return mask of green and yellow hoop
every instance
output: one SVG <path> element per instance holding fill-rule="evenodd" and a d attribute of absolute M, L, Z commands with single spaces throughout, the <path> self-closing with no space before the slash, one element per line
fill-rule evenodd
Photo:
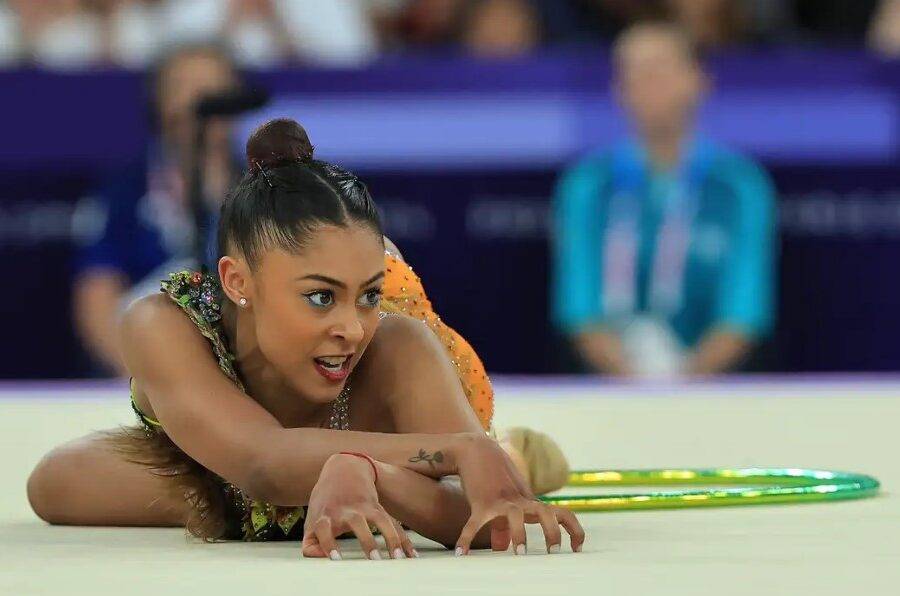
<path fill-rule="evenodd" d="M 646 486 L 693 486 L 702 485 L 718 487 L 704 490 L 679 490 L 624 494 L 559 494 L 539 497 L 542 501 L 579 512 L 596 512 L 625 510 L 697 507 L 713 507 L 780 503 L 785 504 L 831 501 L 874 497 L 879 490 L 880 482 L 873 477 L 861 474 L 821 470 L 786 468 L 725 468 L 721 469 L 642 469 L 620 470 L 580 470 L 571 473 L 566 487 Z M 723 485 L 739 486 L 735 488 L 717 488 Z"/>

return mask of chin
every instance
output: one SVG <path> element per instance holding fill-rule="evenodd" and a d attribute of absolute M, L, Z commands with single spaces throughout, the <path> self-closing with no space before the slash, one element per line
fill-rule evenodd
<path fill-rule="evenodd" d="M 297 392 L 310 402 L 319 403 L 328 403 L 336 400 L 346 385 L 346 382 L 339 383 L 329 382 L 317 374 L 313 376 L 307 376 L 304 378 L 296 378 L 292 379 L 292 384 Z"/>

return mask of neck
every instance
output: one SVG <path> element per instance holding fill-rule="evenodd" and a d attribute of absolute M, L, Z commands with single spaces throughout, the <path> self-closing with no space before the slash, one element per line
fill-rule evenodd
<path fill-rule="evenodd" d="M 683 142 L 685 137 L 685 126 L 673 126 L 645 131 L 643 137 L 644 143 L 647 149 L 649 158 L 654 169 L 666 170 L 677 166 L 682 157 Z"/>
<path fill-rule="evenodd" d="M 331 404 L 318 404 L 307 401 L 286 383 L 284 379 L 261 352 L 255 332 L 255 325 L 251 314 L 237 307 L 227 299 L 223 299 L 222 308 L 222 325 L 231 351 L 235 358 L 235 368 L 249 395 L 287 428 L 318 426 L 330 414 Z"/>

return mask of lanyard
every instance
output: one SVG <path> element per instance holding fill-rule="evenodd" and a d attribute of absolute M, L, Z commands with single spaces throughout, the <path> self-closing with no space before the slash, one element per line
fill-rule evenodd
<path fill-rule="evenodd" d="M 613 317 L 627 316 L 636 312 L 638 282 L 642 197 L 646 192 L 651 169 L 645 151 L 635 143 L 626 143 L 615 150 L 612 157 L 612 189 L 602 264 L 603 294 L 601 298 L 604 312 Z M 705 143 L 695 141 L 686 145 L 685 158 L 675 172 L 675 179 L 663 202 L 661 219 L 656 235 L 648 289 L 648 307 L 654 313 L 668 318 L 680 309 L 683 301 L 685 272 L 690 242 L 690 230 L 697 213 L 700 190 L 709 167 L 711 152 Z"/>

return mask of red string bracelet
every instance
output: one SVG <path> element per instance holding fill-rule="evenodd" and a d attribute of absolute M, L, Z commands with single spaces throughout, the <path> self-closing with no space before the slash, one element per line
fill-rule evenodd
<path fill-rule="evenodd" d="M 375 477 L 375 482 L 378 483 L 378 470 L 375 461 L 369 456 L 363 453 L 343 451 L 338 453 L 340 454 L 350 455 L 360 457 L 365 459 L 369 462 L 372 467 Z"/>

